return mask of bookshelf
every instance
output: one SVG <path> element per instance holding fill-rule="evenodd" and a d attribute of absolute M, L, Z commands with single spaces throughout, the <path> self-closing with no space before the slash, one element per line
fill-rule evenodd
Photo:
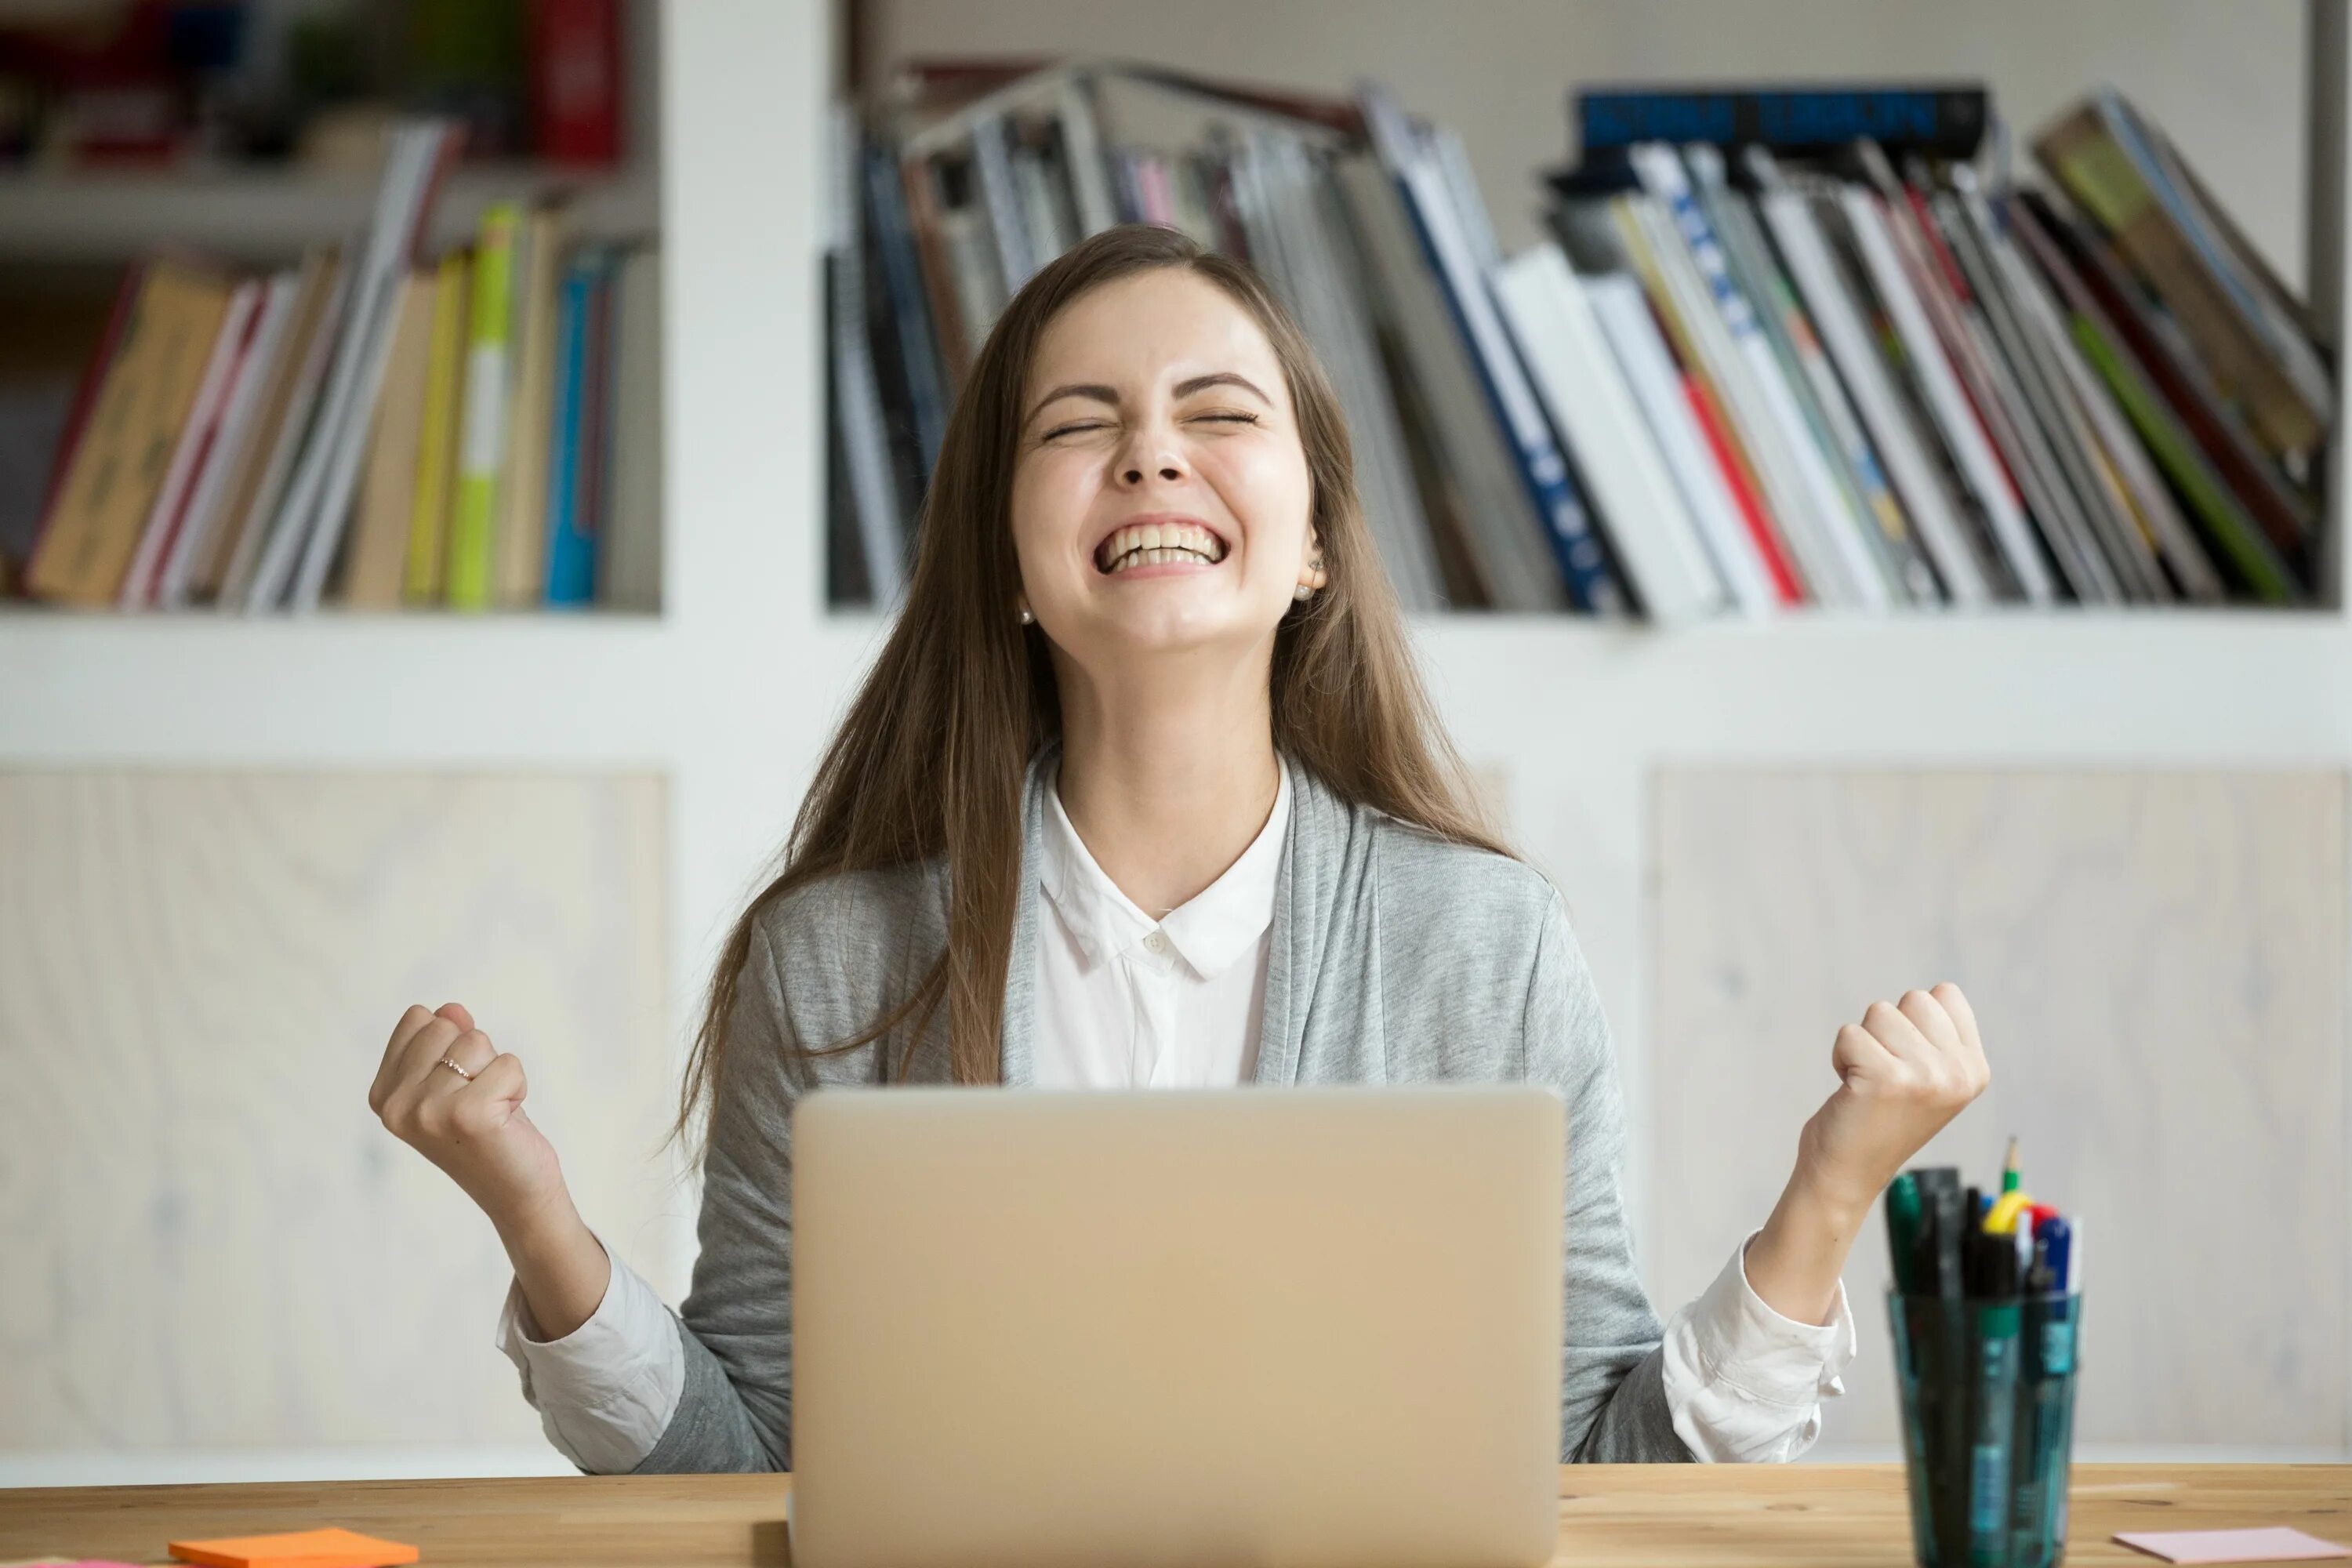
<path fill-rule="evenodd" d="M 40 437 L 47 400 L 59 395 L 68 366 L 80 374 L 101 343 L 96 303 L 110 299 L 129 269 L 161 257 L 174 257 L 254 294 L 275 275 L 289 282 L 334 247 L 345 252 L 341 277 L 348 281 L 367 252 L 351 244 L 368 236 L 390 195 L 401 191 L 395 147 L 406 106 L 431 100 L 448 110 L 449 143 L 405 255 L 411 270 L 426 274 L 426 288 L 410 291 L 395 284 L 385 332 L 397 324 L 414 349 L 406 381 L 394 365 L 358 379 L 357 415 L 326 438 L 303 438 L 298 461 L 274 468 L 258 461 L 289 427 L 268 398 L 277 381 L 293 382 L 302 295 L 257 301 L 251 320 L 288 322 L 283 331 L 251 330 L 252 352 L 235 352 L 238 338 L 224 334 L 204 363 L 218 360 L 228 374 L 215 382 L 224 393 L 200 395 L 176 426 L 174 447 L 228 454 L 223 462 L 198 461 L 188 471 L 203 477 L 193 491 L 212 498 L 234 494 L 247 498 L 232 504 L 216 500 L 184 504 L 174 523 L 142 529 L 142 544 L 168 538 L 173 587 L 165 593 L 163 574 L 123 574 L 121 590 L 138 614 L 162 613 L 175 599 L 199 617 L 226 612 L 249 581 L 275 583 L 282 574 L 273 566 L 247 572 L 255 558 L 283 559 L 276 550 L 280 536 L 335 533 L 334 569 L 311 574 L 307 587 L 254 588 L 254 597 L 280 610 L 300 604 L 323 606 L 327 615 L 385 613 L 396 605 L 405 613 L 431 615 L 445 595 L 437 564 L 429 603 L 418 603 L 399 582 L 398 517 L 411 510 L 413 492 L 399 470 L 426 463 L 425 451 L 447 449 L 436 483 L 446 487 L 443 537 L 455 531 L 458 424 L 465 389 L 476 377 L 465 350 L 482 324 L 470 319 L 472 261 L 487 215 L 506 207 L 518 213 L 510 248 L 512 300 L 503 342 L 510 349 L 501 392 L 517 440 L 494 464 L 493 520 L 538 509 L 542 493 L 562 521 L 550 536 L 562 549 L 561 570 L 551 573 L 549 542 L 506 552 L 506 571 L 486 596 L 506 612 L 549 598 L 603 617 L 638 618 L 659 614 L 658 559 L 647 542 L 653 524 L 651 487 L 641 481 L 659 459 L 647 442 L 620 438 L 653 423 L 620 407 L 614 386 L 648 388 L 635 402 L 640 407 L 656 395 L 646 378 L 607 374 L 607 365 L 646 362 L 656 347 L 651 326 L 660 227 L 659 10 L 650 0 L 607 0 L 560 26 L 520 5 L 476 8 L 469 20 L 478 30 L 468 46 L 492 62 L 461 110 L 452 109 L 431 50 L 447 43 L 400 35 L 407 8 L 371 0 L 342 0 L 307 14 L 312 37 L 335 36 L 339 26 L 373 40 L 354 50 L 370 58 L 345 89 L 376 95 L 317 112 L 289 109 L 303 101 L 294 27 L 280 16 L 241 28 L 245 37 L 203 87 L 174 85 L 234 126 L 215 152 L 192 151 L 166 166 L 74 162 L 71 153 L 39 153 L 0 168 L 0 270 L 7 274 L 12 327 L 19 311 L 37 321 L 53 300 L 60 307 L 45 318 L 61 323 L 33 358 L 12 365 L 10 450 Z M 299 479 L 316 450 L 341 449 L 340 441 L 357 455 L 341 528 L 307 526 L 308 510 L 288 500 L 304 489 Z M 342 375 L 341 346 L 353 337 L 361 290 L 334 292 L 323 342 L 334 345 L 333 363 L 315 355 L 318 394 L 307 405 L 299 393 L 287 406 L 332 405 L 327 390 Z M 456 346 L 436 363 L 457 365 L 454 383 L 426 366 L 437 301 L 452 298 L 445 279 L 466 287 L 453 313 L 445 305 L 438 314 L 457 321 Z M 247 130 L 289 113 L 297 117 L 274 133 L 299 150 L 277 160 L 236 152 L 252 137 L 269 146 L 268 134 Z M 560 71 L 576 90 L 569 119 L 550 109 L 532 72 Z M 75 593 L 51 584 L 41 597 L 75 603 L 111 596 L 103 565 Z M 0 621 L 34 617 L 55 606 L 19 598 L 32 591 L 16 582 L 0 605 Z M 1 519 L 12 559 L 24 553 L 20 504 L 14 487 Z M 463 157 L 457 143 L 486 127 L 494 146 L 517 149 L 508 156 Z M 273 549 L 233 557 L 247 564 L 221 569 L 232 557 L 218 542 L 265 535 Z M 529 266 L 530 244 L 551 233 L 560 240 L 552 268 Z M 119 38 L 104 45 L 134 63 L 120 68 L 131 71 L 159 69 Z M 299 513 L 304 527 L 246 526 L 257 512 L 276 520 Z M 436 439 L 425 439 L 419 405 L 429 400 L 436 409 Z M 382 159 L 370 153 L 379 125 L 394 135 Z M 583 343 L 558 371 L 548 363 L 567 343 Z M 69 92 L 48 119 L 74 122 Z M 196 433 L 216 424 L 222 438 L 197 448 Z M 536 214 L 561 205 L 561 225 L 541 225 Z M 454 274 L 436 264 L 455 253 L 464 253 Z M 445 592 L 452 601 L 464 597 L 454 572 Z M 569 162 L 560 153 L 567 135 L 578 157 Z M 225 574 L 233 584 L 215 602 L 215 586 Z M 215 469 L 232 479 L 205 490 Z M 505 479 L 517 472 L 525 476 L 511 495 Z M 598 64 L 609 49 L 618 75 Z M 236 393 L 254 389 L 266 395 L 237 402 Z M 552 457 L 539 451 L 552 435 L 557 449 Z M 373 549 L 360 547 L 373 518 Z M 529 349 L 522 341 L 534 328 L 541 334 Z M 257 485 L 239 476 L 277 475 Z M 240 419 L 226 411 L 240 406 L 254 412 Z M 379 417 L 395 403 L 403 416 Z M 502 67 L 495 63 L 501 47 L 510 51 Z M 190 538 L 206 542 L 195 550 L 182 547 Z M 493 532 L 509 542 L 510 527 Z"/>
<path fill-rule="evenodd" d="M 675 779 L 673 984 L 682 1021 L 723 921 L 782 831 L 829 727 L 885 626 L 876 612 L 824 605 L 822 324 L 815 288 L 824 234 L 823 113 L 837 20 L 824 0 L 669 0 L 659 6 L 659 220 L 667 258 L 666 614 L 660 617 L 315 616 L 296 622 L 0 613 L 0 765 L 595 766 L 620 760 L 660 765 Z M 2352 626 L 2340 607 L 2289 614 L 2232 609 L 2146 614 L 2072 608 L 1878 618 L 1817 610 L 1665 633 L 1559 616 L 1434 616 L 1415 622 L 1426 668 L 1465 751 L 1502 775 L 1528 848 L 1595 910 L 1585 937 L 1628 1047 L 1629 1092 L 1639 1095 L 1641 779 L 1659 759 L 1783 757 L 1879 762 L 1973 759 L 2021 765 L 2352 762 Z M 2312 4 L 2312 292 L 2333 320 L 2344 319 L 2344 102 L 2352 87 L 2342 0 Z"/>
<path fill-rule="evenodd" d="M 1992 599 L 2262 599 L 2334 602 L 2334 584 L 2273 557 L 2252 518 L 2291 555 L 2315 532 L 2315 494 L 2253 477 L 2270 467 L 2226 409 L 2179 390 L 2206 383 L 2203 363 L 2271 363 L 2221 331 L 2181 368 L 2182 322 L 2219 321 L 2183 272 L 2176 308 L 2147 312 L 2089 212 L 2101 209 L 2082 149 L 2165 144 L 2154 127 L 2176 116 L 2202 132 L 2185 160 L 2223 172 L 2232 212 L 2289 277 L 2301 275 L 2296 162 L 2305 12 L 2273 2 L 2235 30 L 2188 15 L 2127 42 L 2116 34 L 2146 21 L 2097 1 L 2056 18 L 2002 4 L 1966 28 L 1916 13 L 1873 14 L 1868 30 L 1841 26 L 1837 0 L 1802 0 L 1775 26 L 1736 6 L 1700 7 L 1686 38 L 1601 6 L 1486 19 L 1523 50 L 1464 40 L 1495 78 L 1486 96 L 1412 52 L 1426 17 L 1376 3 L 1359 35 L 1314 43 L 1313 6 L 1245 52 L 1209 25 L 1179 37 L 1141 8 L 1031 2 L 983 18 L 929 0 L 874 0 L 848 8 L 870 162 L 843 259 L 860 262 L 870 333 L 842 335 L 837 437 L 853 455 L 835 591 L 863 600 L 869 563 L 885 598 L 935 426 L 932 393 L 1015 280 L 1108 216 L 1101 165 L 1126 216 L 1158 214 L 1209 245 L 1257 254 L 1320 344 L 1356 430 L 1364 506 L 1406 603 L 1546 608 L 1558 594 L 1496 587 L 1557 575 L 1521 490 L 1542 488 L 1549 459 L 1496 460 L 1491 419 L 1448 417 L 1491 384 L 1507 407 L 1526 360 L 1571 464 L 1613 565 L 1559 552 L 1576 599 L 1608 610 L 1621 582 L 1666 624 L 1721 614 L 1723 594 L 1761 614 L 1774 597 L 1705 460 L 1685 464 L 1690 519 L 1667 482 L 1612 458 L 1645 402 L 1661 457 L 1691 447 L 1663 344 L 1638 355 L 1653 313 L 1621 274 L 1635 271 L 1683 361 L 1703 367 L 1770 513 L 1805 601 L 1929 615 Z M 2058 206 L 1978 202 L 1967 171 L 1899 186 L 1905 136 L 1826 181 L 1795 152 L 1773 170 L 1709 155 L 1587 159 L 1557 190 L 1561 127 L 1531 131 L 1529 109 L 1599 84 L 1919 80 L 1924 60 L 1991 90 L 1937 99 L 1969 147 L 1988 98 L 2007 119 L 1974 155 L 2051 193 Z M 1322 134 L 1308 120 L 1265 121 L 1242 103 L 1207 116 L 1258 139 L 1203 133 L 1159 100 L 1186 93 L 1160 72 L 1199 84 L 1187 108 L 1258 85 L 1365 115 L 1377 155 L 1339 148 L 1316 200 L 1287 182 Z M 1699 274 L 1723 261 L 1750 300 L 1801 297 L 1812 322 L 1759 307 L 1777 346 L 1752 384 Z M 2326 398 L 2267 372 L 2274 410 L 2296 401 L 2288 468 L 2311 461 Z M 2145 361 L 2246 493 L 2229 502 L 2137 369 Z M 1395 353 L 1383 377 L 1317 300 L 1343 296 Z M 2216 123 L 2190 61 L 2262 98 L 2237 121 Z M 1445 479 L 1402 486 L 1381 458 L 1402 428 Z M 1866 318 L 1881 306 L 1901 324 L 1916 381 L 1870 349 Z M 1769 411 L 1782 384 L 1869 428 L 1829 443 L 1822 416 Z M 1894 563 L 1853 494 L 1911 515 Z M 1420 558 L 1423 534 L 1459 540 L 1442 591 Z M 2084 96 L 2110 76 L 2155 110 L 2144 132 L 2121 101 Z M 2176 588 L 2167 587 L 2120 500 L 2150 520 Z M 1451 322 L 1492 294 L 1503 322 L 1473 321 L 1469 353 Z M 2314 388 L 2326 373 L 2301 341 L 2279 359 Z M 1611 320 L 1617 354 L 1601 346 L 1580 293 Z M 1613 147 L 1626 119 L 1603 109 L 1591 133 Z M 2138 153 L 2154 188 L 2196 188 Z M 1666 209 L 1679 200 L 1697 237 L 1686 247 Z M 1433 126 L 1434 142 L 1416 144 L 1397 109 Z M 1357 255 L 1362 267 L 1318 270 L 1321 252 Z M 1959 477 L 1953 500 L 1930 475 L 1939 463 Z M 1434 248 L 1423 255 L 1389 185 Z"/>

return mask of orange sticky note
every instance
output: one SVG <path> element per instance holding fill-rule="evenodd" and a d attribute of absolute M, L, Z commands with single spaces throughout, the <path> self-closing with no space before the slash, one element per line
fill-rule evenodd
<path fill-rule="evenodd" d="M 373 1538 L 338 1528 L 307 1531 L 208 1541 L 169 1542 L 168 1550 L 175 1558 L 213 1568 L 384 1568 L 418 1562 L 420 1552 L 415 1546 Z"/>

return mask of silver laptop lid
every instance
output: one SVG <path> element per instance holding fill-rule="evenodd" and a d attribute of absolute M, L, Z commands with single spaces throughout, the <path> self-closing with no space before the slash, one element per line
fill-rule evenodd
<path fill-rule="evenodd" d="M 1549 1561 L 1558 1528 L 1564 1111 L 1555 1093 L 1525 1086 L 1118 1092 L 945 1089 L 823 1090 L 800 1105 L 795 1122 L 794 1561 L 816 1568 L 991 1564 L 1535 1564 Z"/>

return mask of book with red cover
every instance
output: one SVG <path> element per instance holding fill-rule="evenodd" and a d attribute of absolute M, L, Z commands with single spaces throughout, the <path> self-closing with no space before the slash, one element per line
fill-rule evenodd
<path fill-rule="evenodd" d="M 530 8 L 530 92 L 534 147 L 540 157 L 560 163 L 604 167 L 618 163 L 622 153 L 623 81 L 620 0 L 533 0 Z"/>
<path fill-rule="evenodd" d="M 1806 597 L 1743 467 L 1731 447 L 1726 430 L 1705 386 L 1685 371 L 1682 383 L 1696 420 L 1718 467 L 1764 565 L 1779 603 L 1785 605 L 1800 604 Z"/>

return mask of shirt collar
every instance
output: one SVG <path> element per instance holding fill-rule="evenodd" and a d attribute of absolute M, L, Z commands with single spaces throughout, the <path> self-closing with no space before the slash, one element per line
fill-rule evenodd
<path fill-rule="evenodd" d="M 1046 781 L 1040 883 L 1090 965 L 1137 944 L 1157 926 L 1186 963 L 1204 978 L 1214 976 L 1238 960 L 1271 925 L 1293 788 L 1287 763 L 1278 755 L 1277 797 L 1261 831 L 1231 867 L 1209 887 L 1157 923 L 1129 899 L 1101 868 L 1074 828 L 1059 799 L 1056 776 Z"/>

